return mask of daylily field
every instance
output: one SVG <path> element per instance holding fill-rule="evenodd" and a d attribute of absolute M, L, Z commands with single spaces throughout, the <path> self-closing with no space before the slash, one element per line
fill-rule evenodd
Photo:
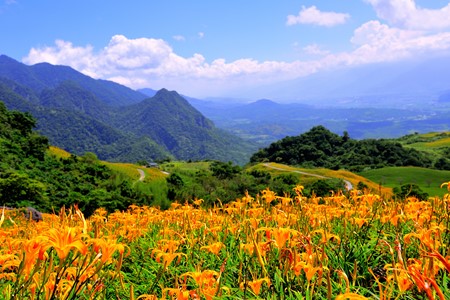
<path fill-rule="evenodd" d="M 443 197 L 420 201 L 414 198 L 400 199 L 384 199 L 379 195 L 353 190 L 348 195 L 338 194 L 325 198 L 303 197 L 302 186 L 297 186 L 290 194 L 278 195 L 269 190 L 264 190 L 258 195 L 247 195 L 223 206 L 219 200 L 214 208 L 203 207 L 202 199 L 189 203 L 173 203 L 169 210 L 132 206 L 126 211 L 107 214 L 105 210 L 100 209 L 87 219 L 76 207 L 64 209 L 55 214 L 44 214 L 42 222 L 27 221 L 19 211 L 2 211 L 0 226 L 0 299 L 282 299 L 450 299 L 450 252 L 449 248 L 450 192 Z M 441 188 L 450 188 L 449 182 L 443 184 Z"/>

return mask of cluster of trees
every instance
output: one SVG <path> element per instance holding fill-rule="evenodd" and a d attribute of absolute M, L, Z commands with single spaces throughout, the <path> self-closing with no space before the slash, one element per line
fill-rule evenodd
<path fill-rule="evenodd" d="M 253 196 L 268 188 L 281 196 L 292 191 L 292 190 L 299 182 L 298 174 L 293 173 L 289 173 L 274 175 L 267 171 L 254 168 L 246 169 L 228 162 L 214 161 L 210 163 L 208 170 L 185 171 L 180 170 L 172 173 L 167 177 L 168 191 L 168 198 L 172 201 L 183 201 L 199 199 L 203 199 L 205 205 L 222 204 L 235 200 L 244 196 L 246 192 Z M 345 190 L 345 183 L 339 179 L 322 179 L 305 186 L 304 195 L 309 196 L 313 193 L 318 196 L 326 196 L 330 195 L 331 191 Z"/>
<path fill-rule="evenodd" d="M 73 155 L 67 158 L 58 158 L 50 154 L 47 150 L 49 145 L 46 137 L 40 135 L 33 130 L 35 119 L 28 113 L 7 110 L 4 104 L 0 101 L 0 205 L 15 207 L 31 206 L 43 212 L 57 211 L 63 206 L 70 206 L 76 204 L 89 216 L 97 207 L 104 207 L 111 211 L 118 209 L 126 209 L 130 204 L 149 205 L 153 200 L 151 196 L 143 192 L 126 177 L 114 172 L 101 163 L 93 153 L 87 153 L 82 156 Z"/>
<path fill-rule="evenodd" d="M 413 166 L 430 168 L 435 167 L 441 169 L 445 164 L 445 158 L 439 159 L 435 161 L 426 153 L 410 148 L 403 147 L 400 143 L 390 140 L 384 139 L 375 139 L 355 140 L 350 138 L 347 132 L 340 136 L 331 132 L 323 126 L 316 126 L 309 131 L 298 136 L 287 137 L 273 143 L 266 148 L 261 149 L 250 157 L 251 162 L 261 162 L 268 161 L 300 166 L 307 168 L 314 167 L 321 167 L 331 169 L 345 169 L 358 172 L 366 168 L 379 168 L 387 166 Z"/>

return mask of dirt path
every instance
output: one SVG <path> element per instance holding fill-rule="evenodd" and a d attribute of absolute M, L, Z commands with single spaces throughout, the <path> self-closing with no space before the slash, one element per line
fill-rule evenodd
<path fill-rule="evenodd" d="M 140 176 L 139 181 L 142 181 L 140 182 L 144 181 L 145 177 L 145 172 L 141 169 L 137 169 L 138 173 L 139 171 Z"/>
<path fill-rule="evenodd" d="M 274 169 L 282 171 L 291 172 L 300 174 L 308 176 L 311 176 L 323 179 L 330 179 L 333 177 L 328 177 L 316 174 L 306 172 L 295 170 L 292 171 L 277 167 L 275 167 L 267 163 L 264 164 L 265 167 Z M 352 190 L 353 188 L 353 186 L 351 182 L 347 180 L 343 179 L 342 180 L 344 181 L 346 189 L 348 190 Z"/>

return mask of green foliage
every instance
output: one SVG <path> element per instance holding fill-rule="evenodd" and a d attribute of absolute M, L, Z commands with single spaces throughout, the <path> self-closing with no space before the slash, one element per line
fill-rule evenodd
<path fill-rule="evenodd" d="M 311 196 L 314 192 L 314 194 L 319 197 L 324 197 L 329 196 L 333 193 L 340 191 L 344 191 L 345 189 L 345 183 L 343 180 L 339 179 L 321 179 L 309 185 L 305 186 L 305 189 L 310 191 L 309 193 Z M 305 194 L 308 195 L 307 191 Z"/>
<path fill-rule="evenodd" d="M 23 174 L 15 172 L 6 172 L 1 174 L 0 175 L 0 197 L 1 205 L 10 207 L 21 206 L 33 206 L 40 209 L 46 205 L 48 201 L 48 197 L 45 193 L 46 189 L 45 185 L 41 182 L 30 178 L 27 174 Z"/>
<path fill-rule="evenodd" d="M 404 184 L 399 188 L 397 187 L 393 189 L 394 195 L 400 199 L 403 199 L 407 197 L 415 197 L 419 199 L 420 200 L 424 200 L 428 199 L 429 195 L 425 192 L 416 184 Z"/>
<path fill-rule="evenodd" d="M 347 169 L 353 171 L 360 171 L 367 167 L 376 168 L 387 166 L 409 166 L 432 167 L 432 161 L 426 153 L 419 151 L 415 149 L 402 147 L 400 143 L 389 140 L 378 140 L 370 139 L 358 141 L 349 138 L 348 133 L 345 133 L 343 137 L 331 132 L 323 126 L 315 126 L 310 131 L 295 137 L 287 137 L 277 142 L 273 143 L 268 147 L 260 150 L 251 157 L 251 162 L 257 162 L 268 161 L 300 166 L 308 168 L 313 167 L 321 167 L 335 170 L 340 169 Z"/>
<path fill-rule="evenodd" d="M 77 204 L 86 215 L 91 215 L 98 207 L 103 207 L 110 211 L 126 209 L 130 204 L 145 205 L 150 205 L 154 199 L 148 190 L 137 188 L 129 178 L 111 170 L 99 161 L 95 153 L 89 152 L 80 157 L 73 155 L 67 158 L 58 158 L 47 153 L 48 139 L 32 131 L 35 121 L 30 114 L 7 110 L 5 106 L 0 101 L 0 204 L 13 207 L 24 206 L 32 206 L 44 212 L 57 211 L 61 207 Z"/>
<path fill-rule="evenodd" d="M 232 162 L 225 163 L 217 161 L 213 162 L 212 162 L 210 166 L 210 170 L 212 171 L 213 176 L 217 177 L 219 179 L 230 179 L 232 178 L 242 170 L 239 166 L 234 166 L 233 167 Z"/>

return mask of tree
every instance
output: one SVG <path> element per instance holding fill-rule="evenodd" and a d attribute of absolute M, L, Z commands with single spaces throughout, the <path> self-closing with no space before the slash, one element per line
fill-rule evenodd
<path fill-rule="evenodd" d="M 322 197 L 329 196 L 332 192 L 336 192 L 345 190 L 345 183 L 343 180 L 339 179 L 320 179 L 313 183 L 313 184 L 306 186 L 311 192 L 311 193 L 314 192 L 316 196 Z"/>
<path fill-rule="evenodd" d="M 15 172 L 9 172 L 1 176 L 0 181 L 0 201 L 1 205 L 14 207 L 27 206 L 34 206 L 38 208 L 46 207 L 48 199 L 45 194 L 46 190 L 45 186 L 42 182 L 29 178 L 28 174 L 23 174 Z"/>
<path fill-rule="evenodd" d="M 419 199 L 420 200 L 426 200 L 429 196 L 427 192 L 422 191 L 420 187 L 416 184 L 405 184 L 400 187 L 401 188 L 395 187 L 393 190 L 395 196 L 399 198 L 404 199 L 408 197 L 415 197 Z"/>
<path fill-rule="evenodd" d="M 238 166 L 233 166 L 231 162 L 226 163 L 218 161 L 214 161 L 216 162 L 212 162 L 210 166 L 210 170 L 212 171 L 213 175 L 219 179 L 230 179 L 241 171 L 241 168 Z"/>

